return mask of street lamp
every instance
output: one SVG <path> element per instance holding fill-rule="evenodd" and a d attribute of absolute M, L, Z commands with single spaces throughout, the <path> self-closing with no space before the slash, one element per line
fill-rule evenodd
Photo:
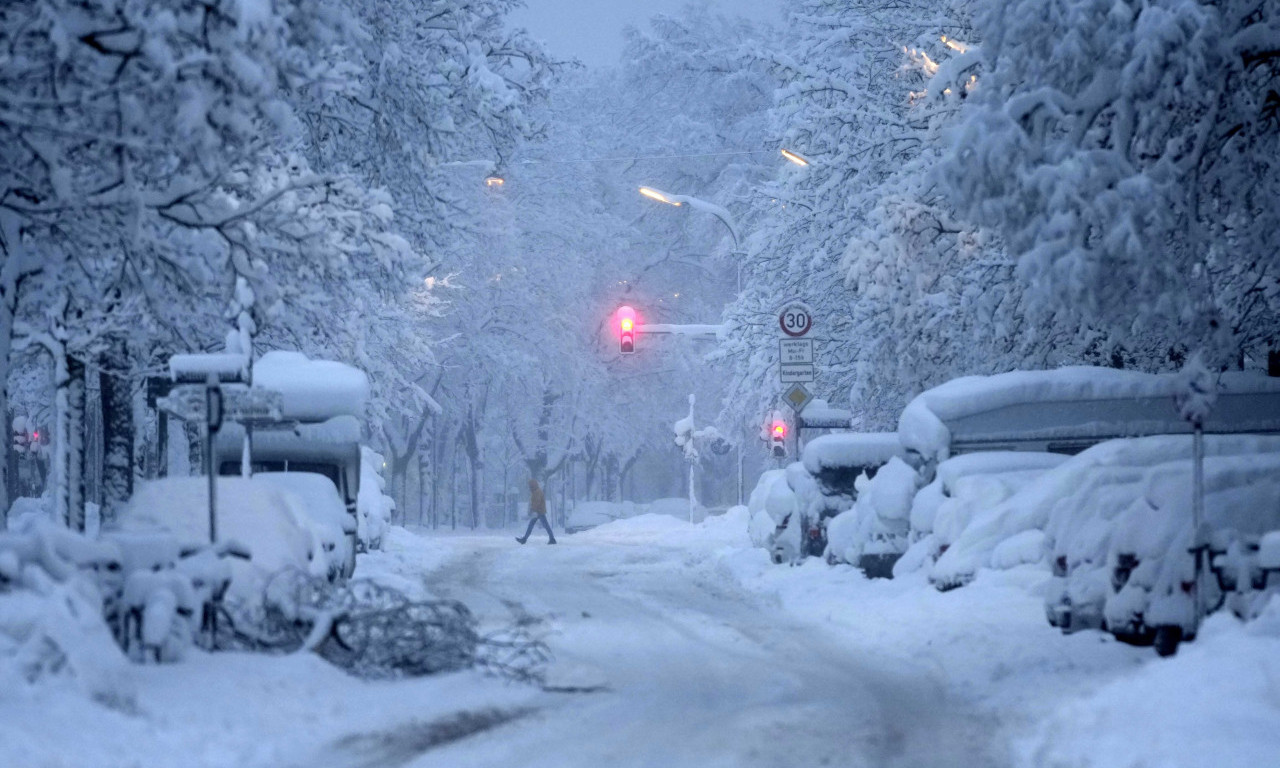
<path fill-rule="evenodd" d="M 679 206 L 686 204 L 691 208 L 712 214 L 726 226 L 734 243 L 734 254 L 737 258 L 737 294 L 741 294 L 742 257 L 746 254 L 741 250 L 737 225 L 728 210 L 723 207 L 695 197 L 667 193 L 651 187 L 643 186 L 638 189 L 643 196 L 668 205 Z M 743 504 L 743 465 L 742 446 L 741 441 L 737 447 L 738 459 L 738 504 Z"/>
<path fill-rule="evenodd" d="M 807 159 L 796 153 L 784 148 L 779 151 L 783 157 L 789 161 L 799 166 L 808 166 L 809 162 Z"/>

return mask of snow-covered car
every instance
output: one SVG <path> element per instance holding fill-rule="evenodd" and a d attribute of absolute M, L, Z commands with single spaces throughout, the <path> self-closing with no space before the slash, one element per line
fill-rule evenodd
<path fill-rule="evenodd" d="M 355 536 L 357 529 L 357 519 L 348 512 L 331 480 L 326 476 L 309 472 L 261 472 L 252 478 L 254 482 L 275 485 L 287 491 L 286 502 L 293 506 L 295 518 L 304 521 L 313 538 L 313 549 L 323 552 L 326 563 L 326 574 L 332 580 L 351 577 L 355 568 Z"/>
<path fill-rule="evenodd" d="M 894 576 L 923 569 L 931 570 L 933 564 L 948 549 L 980 511 L 999 504 L 1055 466 L 1068 459 L 1065 455 L 1028 451 L 994 451 L 965 454 L 947 459 L 938 466 L 933 480 L 918 491 L 912 500 L 909 515 L 909 548 L 894 565 Z"/>
<path fill-rule="evenodd" d="M 778 521 L 769 547 L 774 562 L 796 562 L 805 557 L 827 557 L 829 563 L 841 562 L 841 554 L 846 551 L 843 543 L 836 550 L 829 547 L 829 526 L 835 518 L 853 507 L 862 487 L 889 461 L 906 459 L 906 452 L 894 433 L 837 433 L 819 436 L 805 445 L 801 460 L 785 468 L 786 485 L 792 496 L 791 505 Z M 777 508 L 786 504 L 773 504 Z"/>
<path fill-rule="evenodd" d="M 304 503 L 283 486 L 239 477 L 218 478 L 216 523 L 219 542 L 237 542 L 248 549 L 248 560 L 232 560 L 230 592 L 238 597 L 257 599 L 266 580 L 281 569 L 294 568 L 321 577 L 329 575 L 329 562 L 312 533 L 311 523 L 299 513 Z M 180 550 L 195 550 L 209 543 L 210 528 L 207 479 L 202 477 L 174 477 L 143 482 L 103 535 L 119 534 L 141 538 L 160 532 L 172 535 Z M 139 557 L 151 556 L 141 551 Z"/>
<path fill-rule="evenodd" d="M 1256 550 L 1263 535 L 1280 526 L 1280 453 L 1210 456 L 1204 462 L 1204 525 L 1198 541 L 1192 527 L 1192 484 L 1190 460 L 1173 461 L 1151 469 L 1143 479 L 1142 492 L 1116 520 L 1107 555 L 1108 584 L 1103 609 L 1106 628 L 1119 639 L 1136 644 L 1156 643 L 1162 653 L 1171 652 L 1182 639 L 1193 639 L 1196 629 L 1194 610 L 1196 586 L 1194 546 L 1208 547 L 1208 557 L 1219 566 L 1217 576 L 1206 574 L 1202 604 L 1208 611 L 1218 608 L 1225 598 L 1224 587 L 1236 588 L 1250 579 L 1242 579 L 1222 562 L 1237 560 L 1241 546 Z"/>

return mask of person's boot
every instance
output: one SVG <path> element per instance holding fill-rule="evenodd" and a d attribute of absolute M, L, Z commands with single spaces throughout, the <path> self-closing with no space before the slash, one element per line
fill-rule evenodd
<path fill-rule="evenodd" d="M 526 539 L 521 537 L 515 537 L 515 540 L 521 544 L 523 544 L 522 545 L 526 543 Z"/>
<path fill-rule="evenodd" d="M 553 545 L 557 543 L 557 542 L 554 538 L 550 538 L 548 542 L 549 545 Z"/>

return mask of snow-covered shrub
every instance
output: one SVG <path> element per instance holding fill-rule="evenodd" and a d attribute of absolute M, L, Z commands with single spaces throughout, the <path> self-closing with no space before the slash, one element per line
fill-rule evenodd
<path fill-rule="evenodd" d="M 360 487 L 357 499 L 358 523 L 358 537 L 361 548 L 367 551 L 380 549 L 385 532 L 390 523 L 395 504 L 392 498 L 385 494 L 386 481 L 381 472 L 385 464 L 384 457 L 366 446 L 361 446 L 361 464 Z"/>
<path fill-rule="evenodd" d="M 0 534 L 0 690 L 13 690 L 54 678 L 69 679 L 87 695 L 108 703 L 125 704 L 131 698 L 126 659 L 117 645 L 104 618 L 103 588 L 118 582 L 120 557 L 111 545 L 92 541 L 40 519 L 28 519 L 21 530 Z"/>

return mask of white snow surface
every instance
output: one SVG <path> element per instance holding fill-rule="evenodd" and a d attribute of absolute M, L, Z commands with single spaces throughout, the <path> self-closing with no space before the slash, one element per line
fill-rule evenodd
<path fill-rule="evenodd" d="M 341 362 L 325 360 L 312 360 L 300 352 L 286 351 L 270 351 L 253 363 L 253 387 L 283 393 L 282 411 L 284 418 L 310 422 L 321 421 L 337 416 L 347 415 L 362 419 L 370 396 L 369 378 L 363 371 Z"/>
<path fill-rule="evenodd" d="M 1126 424 L 1144 434 L 1166 433 L 1170 421 L 1179 426 L 1175 397 L 1185 390 L 1185 378 L 1180 374 L 1153 374 L 1099 367 L 1073 366 L 1051 370 L 1016 371 L 988 376 L 971 376 L 952 379 L 917 396 L 902 410 L 897 431 L 904 447 L 927 458 L 946 459 L 950 453 L 952 434 L 946 422 L 1024 403 L 1028 408 L 1019 422 L 1002 421 L 998 438 L 1007 439 L 1031 428 L 1041 437 L 1088 435 L 1092 430 L 1104 437 L 1113 437 L 1116 424 L 1125 421 L 1125 417 L 1104 407 L 1091 412 L 1042 407 L 1046 403 L 1069 403 L 1095 401 L 1132 401 L 1136 421 Z M 1216 384 L 1220 393 L 1280 393 L 1280 379 L 1245 373 L 1230 373 L 1220 375 Z M 1139 400 L 1167 402 L 1168 407 L 1139 408 Z M 1277 421 L 1280 414 L 1253 414 L 1257 419 Z M 1081 423 L 1080 419 L 1094 415 L 1097 421 Z"/>
<path fill-rule="evenodd" d="M 828 468 L 837 467 L 877 467 L 884 464 L 894 457 L 905 457 L 906 453 L 896 433 L 836 433 L 820 436 L 805 444 L 802 454 L 803 465 L 808 472 L 815 475 Z"/>
<path fill-rule="evenodd" d="M 1039 600 L 1048 575 L 1034 566 L 982 572 L 968 588 L 939 594 L 919 575 L 871 582 L 850 566 L 829 567 L 813 558 L 794 568 L 776 567 L 747 539 L 748 509 L 739 508 L 696 525 L 666 515 L 645 515 L 599 527 L 550 547 L 518 546 L 505 535 L 430 535 L 389 528 L 383 550 L 362 557 L 357 573 L 413 592 L 464 599 L 488 629 L 521 617 L 530 620 L 554 653 L 546 691 L 469 674 L 367 683 L 350 677 L 312 655 L 194 654 L 179 664 L 126 667 L 133 694 L 126 702 L 102 702 L 57 684 L 0 689 L 0 765 L 182 766 L 192 768 L 282 766 L 519 766 L 525 768 L 671 767 L 812 765 L 871 766 L 1068 765 L 1087 767 L 1265 765 L 1280 745 L 1280 723 L 1268 680 L 1276 678 L 1277 611 L 1244 628 L 1218 616 L 1205 626 L 1205 636 L 1169 662 L 1095 634 L 1061 635 L 1044 624 Z M 433 726 L 481 711 L 509 713 L 508 723 L 437 745 L 428 738 Z"/>

